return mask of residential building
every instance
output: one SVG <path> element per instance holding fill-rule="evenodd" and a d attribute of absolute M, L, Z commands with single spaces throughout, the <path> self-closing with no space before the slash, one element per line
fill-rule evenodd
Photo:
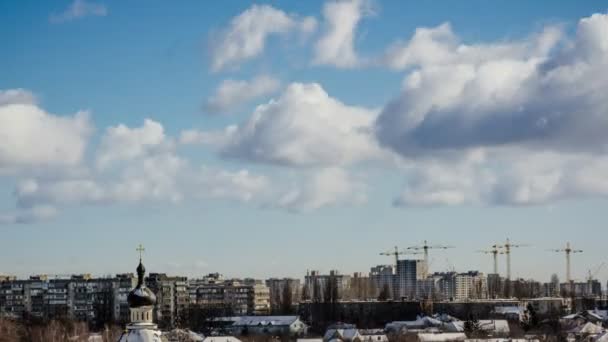
<path fill-rule="evenodd" d="M 189 286 L 188 292 L 197 298 L 192 302 L 201 307 L 216 309 L 236 315 L 270 314 L 270 291 L 268 287 L 259 280 L 247 279 L 242 281 L 235 279 L 226 281 L 222 279 L 204 279 L 192 281 Z"/>
<path fill-rule="evenodd" d="M 332 270 L 327 274 L 322 274 L 318 271 L 308 271 L 305 277 L 304 286 L 310 291 L 312 300 L 315 301 L 326 301 L 331 298 L 331 294 L 327 290 L 331 287 L 335 286 L 335 290 L 337 293 L 337 298 L 334 300 L 341 300 L 344 296 L 350 292 L 351 282 L 351 275 L 342 275 L 336 270 Z"/>
<path fill-rule="evenodd" d="M 389 294 L 389 298 L 396 298 L 397 291 L 395 291 L 395 269 L 393 265 L 379 265 L 371 268 L 369 273 L 369 277 L 371 284 L 371 290 L 370 290 L 372 298 L 378 298 L 378 297 L 383 289 L 388 289 L 390 293 Z"/>
<path fill-rule="evenodd" d="M 269 294 L 271 310 L 273 312 L 281 312 L 285 305 L 287 300 L 291 304 L 299 302 L 301 296 L 300 291 L 301 286 L 300 279 L 288 278 L 271 278 L 264 281 L 269 290 Z M 289 291 L 289 298 L 286 298 L 286 291 Z"/>
<path fill-rule="evenodd" d="M 180 321 L 185 313 L 190 302 L 190 295 L 188 289 L 188 281 L 186 277 L 170 277 L 163 273 L 150 273 L 146 280 L 146 286 L 153 291 L 157 299 L 154 312 L 156 322 L 163 328 L 170 328 L 179 327 L 181 323 Z"/>
<path fill-rule="evenodd" d="M 398 260 L 397 265 L 395 282 L 396 280 L 396 291 L 400 298 L 407 298 L 412 299 L 416 297 L 417 281 L 422 279 L 424 275 L 424 260 L 408 259 L 403 260 Z"/>

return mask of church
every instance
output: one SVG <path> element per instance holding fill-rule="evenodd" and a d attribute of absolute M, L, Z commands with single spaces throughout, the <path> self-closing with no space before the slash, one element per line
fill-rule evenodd
<path fill-rule="evenodd" d="M 161 332 L 153 321 L 153 310 L 156 303 L 156 296 L 150 289 L 146 287 L 144 282 L 145 268 L 142 262 L 141 253 L 140 260 L 137 270 L 138 280 L 136 287 L 129 293 L 127 298 L 130 314 L 130 323 L 126 326 L 126 330 L 120 337 L 119 342 L 161 342 L 166 340 L 162 339 Z"/>

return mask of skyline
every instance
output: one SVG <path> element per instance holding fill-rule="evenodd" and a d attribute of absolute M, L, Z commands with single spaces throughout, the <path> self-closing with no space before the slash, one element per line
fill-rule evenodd
<path fill-rule="evenodd" d="M 308 269 L 337 269 L 346 274 L 391 262 L 378 254 L 394 245 L 405 247 L 424 241 L 454 245 L 456 249 L 431 254 L 431 270 L 492 270 L 492 257 L 473 252 L 506 240 L 535 245 L 512 252 L 512 276 L 547 281 L 553 272 L 564 279 L 565 257 L 543 249 L 562 248 L 568 241 L 585 252 L 573 258 L 573 279 L 584 279 L 587 270 L 605 262 L 603 209 L 608 205 L 607 154 L 608 103 L 601 91 L 608 83 L 608 5 L 598 0 L 572 3 L 506 1 L 457 4 L 376 1 L 230 2 L 220 7 L 194 1 L 174 5 L 156 1 L 145 7 L 114 1 L 73 0 L 44 3 L 23 1 L 0 4 L 0 88 L 0 274 L 73 273 L 118 273 L 132 270 L 133 246 L 142 243 L 149 249 L 147 267 L 173 274 L 199 275 L 217 271 L 236 277 L 300 276 Z M 608 278 L 607 268 L 597 276 L 604 284 Z M 498 268 L 504 274 L 504 258 Z"/>

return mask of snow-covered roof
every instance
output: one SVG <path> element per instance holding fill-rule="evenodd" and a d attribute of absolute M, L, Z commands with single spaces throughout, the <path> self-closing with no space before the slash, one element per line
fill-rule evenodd
<path fill-rule="evenodd" d="M 205 337 L 203 340 L 203 342 L 240 342 L 242 341 L 237 338 L 232 336 L 208 336 L 210 337 Z"/>
<path fill-rule="evenodd" d="M 119 342 L 162 342 L 161 336 L 161 332 L 156 330 L 146 329 L 133 329 L 128 331 L 120 337 Z"/>
<path fill-rule="evenodd" d="M 335 339 L 352 341 L 355 338 L 360 336 L 359 331 L 355 328 L 349 328 L 347 329 L 328 329 L 325 334 L 323 339 L 327 341 Z"/>
<path fill-rule="evenodd" d="M 522 307 L 516 306 L 497 306 L 494 308 L 494 312 L 498 314 L 515 314 L 519 315 L 523 314 L 524 309 Z"/>
<path fill-rule="evenodd" d="M 199 341 L 199 342 L 204 340 L 204 337 L 201 335 L 189 330 L 179 329 L 173 329 L 173 330 L 166 332 L 162 333 L 165 338 L 166 336 L 169 341 L 180 341 L 185 340 L 194 342 L 195 341 Z"/>
<path fill-rule="evenodd" d="M 503 333 L 508 334 L 510 331 L 508 321 L 504 320 L 479 320 L 479 324 L 480 328 L 481 329 L 485 331 L 491 331 L 497 333 Z"/>
<path fill-rule="evenodd" d="M 229 321 L 234 321 L 233 326 L 258 326 L 262 325 L 271 326 L 275 326 L 290 325 L 300 318 L 297 316 L 242 316 L 238 317 L 233 317 Z"/>
<path fill-rule="evenodd" d="M 362 335 L 385 335 L 385 333 L 383 329 L 359 329 L 359 333 Z"/>
<path fill-rule="evenodd" d="M 588 322 L 582 326 L 577 332 L 581 334 L 599 334 L 605 331 L 602 327 L 593 323 L 589 322 Z"/>
<path fill-rule="evenodd" d="M 587 310 L 587 314 L 599 320 L 605 321 L 608 320 L 608 310 L 601 310 L 596 309 L 592 310 Z"/>
<path fill-rule="evenodd" d="M 460 321 L 453 321 L 451 322 L 443 323 L 442 328 L 444 331 L 449 332 L 464 332 L 464 322 Z"/>
<path fill-rule="evenodd" d="M 604 333 L 598 337 L 597 338 L 595 341 L 596 342 L 608 342 L 608 333 Z"/>
<path fill-rule="evenodd" d="M 539 342 L 539 340 L 538 339 L 520 338 L 522 339 L 504 338 L 491 338 L 487 339 L 483 338 L 485 339 L 466 339 L 465 342 Z"/>
<path fill-rule="evenodd" d="M 439 334 L 431 333 L 419 333 L 417 334 L 419 342 L 436 342 L 459 341 L 465 341 L 467 337 L 465 333 L 437 333 Z"/>

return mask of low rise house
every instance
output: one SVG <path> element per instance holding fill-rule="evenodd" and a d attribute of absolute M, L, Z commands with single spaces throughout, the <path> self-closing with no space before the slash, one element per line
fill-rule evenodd
<path fill-rule="evenodd" d="M 389 341 L 387 336 L 383 330 L 379 329 L 359 329 L 359 332 L 361 339 L 362 342 L 387 342 Z"/>
<path fill-rule="evenodd" d="M 332 341 L 351 342 L 357 342 L 362 341 L 363 338 L 356 326 L 352 324 L 336 324 L 329 327 L 326 332 L 322 340 L 326 342 Z"/>
<path fill-rule="evenodd" d="M 239 316 L 241 317 L 221 318 L 223 321 L 230 320 L 234 322 L 226 329 L 234 335 L 240 336 L 243 335 L 258 335 L 281 336 L 289 336 L 294 337 L 303 336 L 307 333 L 308 327 L 305 323 L 300 320 L 298 316 Z"/>
<path fill-rule="evenodd" d="M 464 341 L 468 338 L 465 333 L 417 333 L 417 340 L 420 342 L 441 342 L 460 341 Z"/>

